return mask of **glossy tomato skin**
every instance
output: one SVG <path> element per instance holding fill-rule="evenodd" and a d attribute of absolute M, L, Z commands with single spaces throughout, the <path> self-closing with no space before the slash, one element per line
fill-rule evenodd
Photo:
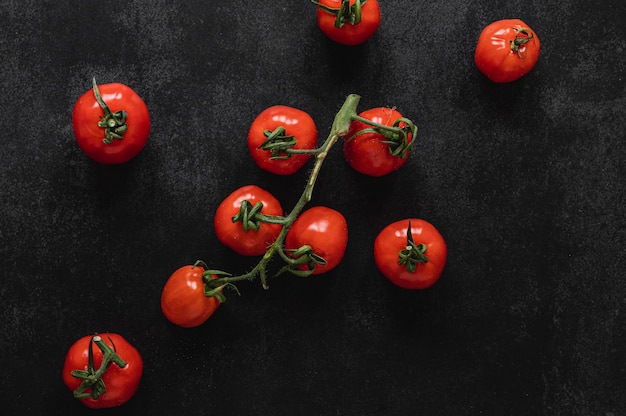
<path fill-rule="evenodd" d="M 408 159 L 408 155 L 405 157 L 395 156 L 390 153 L 389 145 L 383 141 L 387 140 L 380 134 L 374 132 L 361 134 L 357 136 L 354 136 L 358 131 L 372 127 L 360 121 L 353 121 L 350 126 L 350 130 L 345 137 L 343 149 L 346 160 L 353 169 L 363 174 L 375 177 L 380 177 L 396 171 L 406 163 Z M 378 107 L 361 112 L 359 116 L 383 125 L 389 126 L 393 125 L 396 120 L 402 117 L 402 114 L 395 109 L 383 107 Z M 409 138 L 409 144 L 413 139 L 411 134 Z M 404 126 L 403 122 L 400 127 Z"/>
<path fill-rule="evenodd" d="M 76 101 L 73 111 L 72 122 L 77 143 L 82 151 L 93 160 L 102 164 L 121 164 L 129 161 L 139 154 L 146 145 L 150 130 L 150 118 L 147 106 L 138 94 L 128 86 L 118 83 L 112 83 L 97 86 L 105 103 L 113 113 L 124 109 L 128 113 L 126 122 L 128 129 L 123 135 L 121 140 L 114 140 L 109 144 L 104 144 L 105 130 L 97 124 L 105 113 L 95 98 L 93 89 L 86 92 Z"/>
<path fill-rule="evenodd" d="M 484 28 L 478 40 L 475 52 L 475 62 L 480 71 L 495 83 L 506 83 L 514 81 L 527 74 L 534 67 L 538 60 L 540 51 L 540 41 L 536 33 L 525 23 L 518 19 L 506 19 L 494 22 Z M 511 42 L 515 42 L 517 38 L 525 42 L 517 51 L 511 48 Z"/>
<path fill-rule="evenodd" d="M 314 121 L 308 113 L 292 107 L 280 105 L 276 105 L 266 109 L 257 116 L 251 125 L 248 135 L 248 147 L 251 155 L 256 164 L 262 169 L 278 175 L 291 175 L 303 167 L 310 158 L 310 154 L 294 154 L 285 159 L 271 159 L 271 151 L 259 148 L 267 138 L 264 133 L 265 130 L 274 131 L 281 126 L 285 129 L 284 136 L 294 136 L 296 143 L 292 149 L 314 149 L 317 143 L 318 135 L 317 129 Z"/>
<path fill-rule="evenodd" d="M 261 223 L 258 230 L 249 229 L 247 232 L 240 221 L 233 223 L 232 218 L 239 212 L 243 201 L 247 200 L 253 205 L 260 201 L 263 205 L 262 214 L 270 216 L 282 216 L 283 212 L 280 202 L 269 192 L 255 185 L 246 185 L 234 191 L 221 202 L 216 211 L 214 218 L 214 227 L 216 235 L 219 241 L 239 254 L 245 256 L 258 256 L 264 254 L 266 250 L 276 239 L 281 230 L 281 226 L 277 224 Z"/>
<path fill-rule="evenodd" d="M 303 212 L 299 216 L 293 224 L 287 234 L 285 241 L 285 247 L 289 250 L 295 250 L 305 245 L 309 245 L 315 254 L 325 259 L 327 263 L 324 265 L 317 265 L 314 269 L 312 274 L 316 275 L 324 273 L 333 269 L 340 263 L 344 256 L 346 250 L 348 238 L 348 227 L 345 217 L 339 212 L 333 209 L 322 206 L 315 206 Z"/>
<path fill-rule="evenodd" d="M 186 265 L 176 270 L 168 279 L 163 289 L 161 297 L 161 309 L 166 318 L 171 322 L 183 328 L 190 328 L 199 326 L 209 319 L 220 305 L 220 302 L 214 297 L 208 297 L 204 295 L 204 284 L 202 276 L 205 270 L 202 266 Z"/>
<path fill-rule="evenodd" d="M 136 348 L 120 335 L 112 333 L 97 334 L 128 364 L 123 369 L 112 363 L 103 375 L 102 379 L 106 387 L 106 392 L 96 400 L 91 398 L 80 399 L 83 404 L 91 408 L 108 408 L 120 406 L 130 400 L 137 390 L 143 371 L 143 360 Z M 76 370 L 88 370 L 88 349 L 93 336 L 86 336 L 81 338 L 72 345 L 67 353 L 62 372 L 62 378 L 67 387 L 73 392 L 81 385 L 81 380 L 72 376 L 71 371 Z M 94 366 L 97 370 L 102 362 L 103 355 L 99 347 L 93 344 Z"/>
<path fill-rule="evenodd" d="M 374 256 L 375 262 L 380 272 L 394 284 L 405 289 L 425 289 L 431 287 L 440 277 L 445 265 L 447 257 L 447 245 L 438 230 L 430 223 L 422 219 L 412 218 L 390 223 L 377 236 L 374 243 Z M 410 220 L 411 230 L 415 245 L 426 244 L 425 254 L 429 260 L 425 263 L 418 263 L 414 272 L 409 272 L 405 266 L 398 264 L 398 254 L 407 246 L 407 231 Z"/>
<path fill-rule="evenodd" d="M 337 43 L 348 46 L 355 46 L 363 43 L 373 36 L 380 24 L 381 18 L 379 5 L 377 0 L 368 0 L 362 7 L 361 12 L 362 14 L 360 22 L 354 25 L 346 23 L 340 28 L 335 27 L 336 16 L 321 9 L 317 10 L 317 23 L 322 32 L 329 38 Z M 342 5 L 342 0 L 318 0 L 323 5 L 332 8 L 338 8 Z M 353 5 L 356 0 L 351 0 L 349 4 Z"/>

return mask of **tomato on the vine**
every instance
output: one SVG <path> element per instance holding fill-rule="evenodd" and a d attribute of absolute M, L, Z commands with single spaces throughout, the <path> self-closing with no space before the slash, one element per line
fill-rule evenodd
<path fill-rule="evenodd" d="M 161 297 L 161 309 L 166 318 L 171 322 L 181 327 L 186 328 L 196 327 L 204 323 L 216 310 L 220 306 L 220 302 L 217 298 L 205 296 L 203 274 L 205 269 L 198 265 L 186 265 L 176 270 L 168 279 L 163 289 Z"/>
<path fill-rule="evenodd" d="M 136 393 L 143 371 L 143 361 L 139 352 L 122 336 L 112 333 L 104 333 L 91 336 L 85 336 L 76 341 L 69 349 L 66 356 L 62 372 L 62 379 L 66 385 L 82 403 L 91 408 L 110 408 L 124 404 Z"/>
<path fill-rule="evenodd" d="M 322 258 L 324 262 L 314 266 L 312 274 L 316 275 L 330 271 L 338 265 L 343 258 L 346 250 L 348 238 L 348 226 L 345 218 L 339 211 L 323 206 L 315 206 L 301 213 L 292 225 L 287 234 L 284 247 L 288 250 L 296 250 L 306 245 L 310 246 L 316 257 Z M 301 268 L 310 270 L 309 266 L 305 264 Z"/>
<path fill-rule="evenodd" d="M 264 254 L 269 245 L 274 242 L 281 230 L 282 225 L 263 221 L 258 219 L 265 217 L 279 217 L 283 215 L 283 211 L 280 202 L 269 192 L 255 185 L 246 185 L 234 191 L 221 202 L 216 211 L 214 219 L 214 227 L 216 235 L 220 242 L 241 255 L 248 256 L 258 256 Z"/>
<path fill-rule="evenodd" d="M 126 85 L 118 83 L 105 84 L 97 86 L 94 79 L 92 88 L 77 99 L 73 110 L 72 121 L 76 141 L 82 151 L 94 161 L 104 164 L 119 164 L 127 162 L 139 154 L 146 145 L 150 130 L 150 118 L 147 106 L 138 94 Z"/>
<path fill-rule="evenodd" d="M 276 105 L 266 109 L 257 116 L 251 125 L 248 135 L 248 148 L 256 164 L 262 169 L 278 175 L 290 175 L 299 170 L 309 159 L 311 155 L 306 153 L 298 153 L 304 150 L 315 149 L 318 136 L 317 129 L 314 121 L 308 113 L 292 107 L 280 105 Z"/>
<path fill-rule="evenodd" d="M 380 24 L 381 18 L 379 5 L 377 0 L 312 0 L 313 3 L 318 6 L 317 17 L 317 23 L 322 32 L 329 38 L 337 43 L 349 46 L 353 46 L 361 44 L 368 40 L 376 31 Z"/>
<path fill-rule="evenodd" d="M 412 218 L 390 223 L 377 236 L 374 243 L 374 260 L 381 273 L 397 286 L 407 289 L 425 289 L 433 285 L 439 278 L 444 268 L 447 257 L 447 246 L 439 231 L 430 223 L 422 219 Z"/>
<path fill-rule="evenodd" d="M 475 63 L 481 72 L 494 82 L 499 83 L 505 83 L 514 81 L 529 73 L 538 61 L 540 49 L 540 42 L 536 33 L 525 23 L 518 19 L 506 19 L 494 22 L 485 27 L 479 37 L 475 52 Z"/>
<path fill-rule="evenodd" d="M 345 137 L 343 150 L 346 160 L 352 168 L 361 173 L 375 177 L 384 176 L 399 169 L 407 162 L 414 138 L 412 132 L 401 135 L 380 130 L 372 129 L 372 126 L 361 121 L 356 120 L 351 123 L 349 132 Z M 403 120 L 403 115 L 394 108 L 378 107 L 361 112 L 358 116 L 384 126 L 395 126 L 401 129 L 408 126 Z"/>

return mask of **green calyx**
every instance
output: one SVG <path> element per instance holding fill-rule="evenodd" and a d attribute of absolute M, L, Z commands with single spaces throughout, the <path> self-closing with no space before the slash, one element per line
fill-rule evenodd
<path fill-rule="evenodd" d="M 262 202 L 258 202 L 253 205 L 247 200 L 243 200 L 240 206 L 240 210 L 236 215 L 232 217 L 232 223 L 241 222 L 243 229 L 247 232 L 251 230 L 254 231 L 258 231 L 262 222 L 274 224 L 283 224 L 285 221 L 284 217 L 280 216 L 275 216 L 265 215 L 261 213 L 263 206 Z"/>
<path fill-rule="evenodd" d="M 334 8 L 324 5 L 317 1 L 311 0 L 316 6 L 328 13 L 336 16 L 335 25 L 336 28 L 340 28 L 347 23 L 352 25 L 356 25 L 361 22 L 362 7 L 368 0 L 356 0 L 352 7 L 350 4 L 350 0 L 342 0 L 342 5 L 338 8 Z"/>
<path fill-rule="evenodd" d="M 416 271 L 417 264 L 428 262 L 428 258 L 425 254 L 427 249 L 426 245 L 422 243 L 416 245 L 413 238 L 411 230 L 411 223 L 409 220 L 407 231 L 407 243 L 405 248 L 397 254 L 399 258 L 398 263 L 400 266 L 404 265 L 409 272 L 412 273 Z"/>
<path fill-rule="evenodd" d="M 284 160 L 289 159 L 292 153 L 293 147 L 297 142 L 295 136 L 287 136 L 285 128 L 281 126 L 273 130 L 265 130 L 264 133 L 266 139 L 258 148 L 271 152 L 270 158 L 276 160 Z"/>
<path fill-rule="evenodd" d="M 114 348 L 112 348 L 98 335 L 94 335 L 90 341 L 88 351 L 88 365 L 87 370 L 72 370 L 71 375 L 82 380 L 81 384 L 73 393 L 75 398 L 80 399 L 93 398 L 91 399 L 96 400 L 106 392 L 106 387 L 102 377 L 111 364 L 115 363 L 118 367 L 123 368 L 128 364 L 115 352 Z M 99 347 L 103 355 L 103 359 L 100 367 L 96 370 L 95 368 L 93 350 L 93 342 Z M 109 337 L 109 341 L 114 345 L 112 340 Z M 89 388 L 92 391 L 88 392 Z"/>
<path fill-rule="evenodd" d="M 283 259 L 287 264 L 276 274 L 279 275 L 286 272 L 299 277 L 307 277 L 312 275 L 316 266 L 323 266 L 327 264 L 327 261 L 321 256 L 313 252 L 312 246 L 305 245 L 297 249 L 286 250 L 280 253 L 283 255 Z M 306 265 L 306 269 L 300 269 L 302 265 Z"/>
<path fill-rule="evenodd" d="M 534 38 L 534 36 L 531 30 L 527 28 L 515 28 L 516 36 L 514 40 L 510 41 L 510 46 L 512 51 L 518 54 L 519 58 L 524 58 L 524 50 L 523 46 Z"/>
<path fill-rule="evenodd" d="M 115 140 L 121 140 L 124 134 L 128 129 L 128 125 L 126 124 L 127 114 L 126 110 L 120 110 L 114 113 L 109 108 L 102 98 L 94 76 L 93 81 L 93 89 L 96 100 L 104 112 L 104 116 L 101 116 L 97 125 L 105 130 L 105 137 L 102 139 L 105 144 L 111 144 Z"/>
<path fill-rule="evenodd" d="M 417 135 L 417 128 L 411 120 L 404 117 L 399 118 L 390 126 L 379 124 L 359 116 L 354 116 L 354 120 L 370 125 L 371 127 L 360 130 L 346 140 L 351 140 L 362 134 L 369 133 L 373 133 L 380 134 L 384 139 L 382 143 L 387 144 L 391 155 L 400 158 L 406 158 L 411 150 L 413 143 L 412 139 Z"/>

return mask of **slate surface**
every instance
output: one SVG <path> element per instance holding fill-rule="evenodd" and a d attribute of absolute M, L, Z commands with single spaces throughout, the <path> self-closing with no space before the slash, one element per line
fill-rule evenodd
<path fill-rule="evenodd" d="M 330 43 L 316 27 L 314 7 L 307 1 L 68 1 L 0 0 L 0 121 L 2 140 L 0 155 L 0 268 L 3 274 L 0 289 L 0 407 L 10 414 L 88 414 L 61 382 L 60 372 L 66 350 L 80 336 L 109 330 L 127 337 L 144 354 L 145 372 L 138 393 L 127 405 L 101 414 L 288 415 L 626 415 L 625 168 L 624 164 L 626 5 L 623 1 L 382 1 L 383 24 L 367 44 L 350 49 Z M 258 170 L 247 154 L 244 137 L 253 118 L 267 106 L 284 103 L 310 112 L 324 137 L 338 108 L 349 93 L 362 95 L 360 109 L 391 104 L 419 125 L 419 139 L 406 167 L 387 177 L 373 180 L 351 171 L 337 148 L 325 163 L 312 202 L 341 210 L 349 221 L 350 241 L 344 261 L 333 273 L 307 280 L 279 278 L 265 292 L 256 281 L 245 285 L 203 327 L 185 331 L 166 322 L 159 309 L 160 291 L 171 271 L 200 258 L 219 268 L 242 273 L 254 263 L 222 248 L 212 231 L 212 214 L 223 197 L 241 185 L 255 183 L 273 192 L 288 208 L 298 198 L 307 172 L 281 179 Z M 75 144 L 71 124 L 72 104 L 89 86 L 94 75 L 100 83 L 125 82 L 147 102 L 153 121 L 149 144 L 135 160 L 123 166 L 100 166 L 87 159 Z M 393 287 L 377 271 L 370 251 L 376 233 L 387 223 L 413 215 L 436 224 L 448 242 L 449 258 L 442 279 L 430 290 L 414 293 Z M 537 31 L 543 44 L 539 64 L 527 77 L 508 85 L 492 85 L 473 65 L 473 47 L 482 27 L 496 19 L 519 17 Z"/>

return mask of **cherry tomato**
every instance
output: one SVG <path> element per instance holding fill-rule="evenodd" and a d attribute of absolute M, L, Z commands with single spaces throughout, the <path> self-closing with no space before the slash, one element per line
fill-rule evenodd
<path fill-rule="evenodd" d="M 285 243 L 286 250 L 295 250 L 305 245 L 310 246 L 315 254 L 325 260 L 326 264 L 317 264 L 313 270 L 312 274 L 316 275 L 330 271 L 338 265 L 342 259 L 346 250 L 348 238 L 348 229 L 345 217 L 339 212 L 333 209 L 322 206 L 315 206 L 301 213 L 292 225 L 286 236 Z M 303 269 L 309 269 L 305 264 Z"/>
<path fill-rule="evenodd" d="M 128 341 L 118 334 L 110 333 L 104 333 L 93 336 L 85 336 L 76 341 L 67 352 L 62 372 L 62 379 L 66 385 L 82 403 L 91 408 L 110 408 L 124 404 L 136 393 L 143 371 L 143 362 L 140 354 Z M 99 382 L 89 385 L 84 383 L 79 375 L 88 376 L 90 372 L 90 349 L 92 354 L 93 362 L 92 370 L 98 370 L 103 364 L 104 356 L 109 364 L 102 367 L 106 369 Z"/>
<path fill-rule="evenodd" d="M 481 72 L 494 82 L 499 83 L 505 83 L 514 81 L 528 73 L 538 61 L 540 49 L 540 41 L 535 32 L 521 20 L 517 19 L 498 20 L 485 27 L 479 37 L 475 52 L 475 63 Z"/>
<path fill-rule="evenodd" d="M 72 121 L 76 140 L 81 150 L 92 159 L 103 164 L 119 164 L 127 162 L 139 154 L 146 145 L 150 130 L 150 118 L 147 106 L 137 93 L 127 86 L 119 83 L 106 84 L 97 86 L 94 79 L 94 87 L 82 95 L 76 102 L 73 110 Z M 101 104 L 98 100 L 97 93 L 101 98 Z"/>
<path fill-rule="evenodd" d="M 263 204 L 259 214 L 270 216 L 283 216 L 283 210 L 278 200 L 267 191 L 255 185 L 246 185 L 236 190 L 224 199 L 217 209 L 214 218 L 214 227 L 216 235 L 220 242 L 241 255 L 248 256 L 258 256 L 264 254 L 269 245 L 274 242 L 281 230 L 281 225 L 264 222 L 256 222 L 254 217 L 247 212 L 242 221 L 233 222 L 233 218 L 241 213 L 241 207 L 244 201 L 249 201 L 245 204 L 251 211 L 257 203 Z"/>
<path fill-rule="evenodd" d="M 390 139 L 374 131 L 361 134 L 357 132 L 373 127 L 360 121 L 353 121 L 350 126 L 350 130 L 345 137 L 343 150 L 346 160 L 352 168 L 361 173 L 375 177 L 383 176 L 397 170 L 407 162 L 413 139 L 413 134 L 409 133 L 406 140 L 399 140 L 393 144 L 388 143 Z M 391 126 L 403 115 L 395 109 L 383 107 L 376 107 L 363 112 L 358 115 L 363 118 L 385 126 Z M 399 122 L 398 127 L 403 128 L 407 123 Z"/>
<path fill-rule="evenodd" d="M 298 171 L 309 159 L 311 155 L 303 153 L 288 154 L 285 149 L 295 149 L 299 151 L 306 149 L 314 149 L 317 143 L 318 133 L 313 119 L 306 112 L 292 107 L 277 105 L 266 109 L 258 115 L 251 125 L 248 135 L 248 148 L 256 164 L 262 169 L 278 175 L 289 175 Z"/>
<path fill-rule="evenodd" d="M 187 265 L 178 269 L 169 277 L 163 289 L 161 297 L 161 309 L 166 318 L 171 322 L 179 326 L 186 328 L 196 327 L 204 323 L 215 311 L 219 307 L 220 303 L 217 298 L 204 296 L 204 288 L 203 273 L 205 270 L 202 266 Z"/>
<path fill-rule="evenodd" d="M 322 32 L 330 39 L 340 44 L 351 46 L 357 45 L 363 43 L 371 37 L 379 27 L 381 18 L 379 5 L 377 0 L 321 0 L 312 2 L 318 6 L 317 17 L 317 23 Z"/>
<path fill-rule="evenodd" d="M 444 268 L 447 256 L 447 246 L 442 236 L 433 225 L 422 219 L 412 218 L 394 222 L 386 226 L 377 236 L 374 243 L 374 260 L 381 273 L 397 286 L 407 289 L 424 289 L 433 285 L 439 278 Z"/>

